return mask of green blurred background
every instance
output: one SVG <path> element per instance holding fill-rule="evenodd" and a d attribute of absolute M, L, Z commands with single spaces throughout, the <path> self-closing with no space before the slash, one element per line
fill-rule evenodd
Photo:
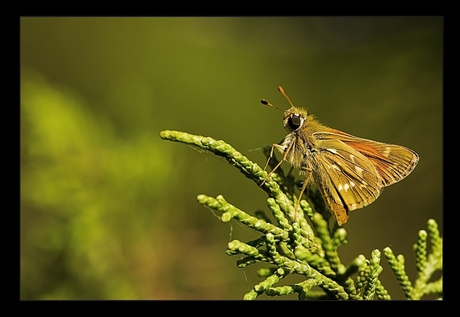
<path fill-rule="evenodd" d="M 231 239 L 247 240 L 256 238 L 258 234 L 234 222 L 223 224 L 207 209 L 196 203 L 197 194 L 222 195 L 231 203 L 252 214 L 257 209 L 266 209 L 266 194 L 225 161 L 187 146 L 161 140 L 158 133 L 166 128 L 223 139 L 259 165 L 266 163 L 260 147 L 282 140 L 285 135 L 280 112 L 260 104 L 262 97 L 284 110 L 288 103 L 276 90 L 281 84 L 296 105 L 307 107 L 324 124 L 361 137 L 410 147 L 420 154 L 420 164 L 407 179 L 386 189 L 376 203 L 352 213 L 347 225 L 349 243 L 339 250 L 345 264 L 361 253 L 369 258 L 372 250 L 391 246 L 395 252 L 404 254 L 410 278 L 415 279 L 415 261 L 412 248 L 420 229 L 425 229 L 428 218 L 437 220 L 442 231 L 442 86 L 443 18 L 361 18 L 337 17 L 259 18 L 20 18 L 21 80 L 21 246 L 20 295 L 22 299 L 240 299 L 259 279 L 255 274 L 257 264 L 242 271 L 235 266 L 236 257 L 225 256 L 226 245 Z M 395 300 L 404 298 L 386 262 L 383 258 L 381 280 Z"/>

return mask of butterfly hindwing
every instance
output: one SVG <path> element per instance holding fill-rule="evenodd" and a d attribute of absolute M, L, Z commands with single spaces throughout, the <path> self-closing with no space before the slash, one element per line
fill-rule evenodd
<path fill-rule="evenodd" d="M 382 185 L 376 174 L 374 165 L 364 156 L 349 146 L 338 140 L 324 140 L 317 142 L 317 149 L 319 150 L 316 161 L 318 168 L 315 174 L 315 180 L 317 184 L 320 184 L 321 190 L 326 199 L 336 205 L 342 205 L 348 211 L 363 207 L 374 201 L 380 194 Z"/>

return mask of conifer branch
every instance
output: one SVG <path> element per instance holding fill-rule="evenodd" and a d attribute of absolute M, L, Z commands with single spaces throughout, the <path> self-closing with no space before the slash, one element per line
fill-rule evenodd
<path fill-rule="evenodd" d="M 257 211 L 254 217 L 227 202 L 222 195 L 211 197 L 202 194 L 197 197 L 199 203 L 207 207 L 222 213 L 220 219 L 224 223 L 233 219 L 262 234 L 254 240 L 246 242 L 235 240 L 228 243 L 226 255 L 243 255 L 237 262 L 239 269 L 262 261 L 270 266 L 258 270 L 258 275 L 264 279 L 242 298 L 247 299 L 254 299 L 263 294 L 270 296 L 280 296 L 297 293 L 299 299 L 376 299 L 387 300 L 391 298 L 378 277 L 383 269 L 380 263 L 380 250 L 374 250 L 369 260 L 361 254 L 346 266 L 341 262 L 338 251 L 340 246 L 348 242 L 346 229 L 336 226 L 330 229 L 328 225 L 330 214 L 316 191 L 309 191 L 309 197 L 314 202 L 316 213 L 307 201 L 302 200 L 296 216 L 294 209 L 296 198 L 294 190 L 298 185 L 291 174 L 285 175 L 281 168 L 265 180 L 268 173 L 223 141 L 218 141 L 212 138 L 175 131 L 166 130 L 160 133 L 161 138 L 190 145 L 222 157 L 259 186 L 266 180 L 261 188 L 268 194 L 267 205 L 277 223 L 272 223 L 267 215 L 262 211 Z M 430 281 L 435 272 L 442 270 L 442 242 L 436 222 L 429 219 L 427 231 L 421 230 L 414 248 L 416 256 L 417 278 L 413 285 L 405 272 L 403 255 L 395 256 L 389 247 L 384 249 L 384 254 L 407 299 L 418 299 L 427 294 L 434 294 L 442 298 L 442 277 L 434 281 Z M 296 274 L 305 277 L 303 281 L 290 285 L 278 285 L 288 274 Z M 431 245 L 430 254 L 427 247 L 428 237 Z M 274 157 L 269 166 L 277 163 Z M 269 156 L 269 150 L 264 147 L 264 152 Z"/>

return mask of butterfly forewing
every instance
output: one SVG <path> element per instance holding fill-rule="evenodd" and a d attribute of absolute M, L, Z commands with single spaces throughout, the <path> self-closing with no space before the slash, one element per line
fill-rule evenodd
<path fill-rule="evenodd" d="M 375 167 L 385 186 L 388 186 L 401 180 L 409 174 L 415 167 L 418 162 L 418 155 L 414 152 L 402 146 L 379 143 L 378 144 L 367 142 L 360 142 L 353 145 L 353 146 L 370 160 L 374 163 Z"/>
<path fill-rule="evenodd" d="M 383 143 L 356 137 L 337 130 L 332 130 L 335 132 L 319 132 L 314 134 L 318 139 L 327 140 L 338 140 L 351 147 L 366 157 L 374 166 L 382 182 L 383 186 L 388 186 L 401 180 L 411 173 L 417 164 L 419 159 L 418 155 L 413 151 L 405 147 L 397 145 Z"/>

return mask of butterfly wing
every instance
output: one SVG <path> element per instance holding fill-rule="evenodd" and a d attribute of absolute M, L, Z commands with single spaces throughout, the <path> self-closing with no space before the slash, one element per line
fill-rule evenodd
<path fill-rule="evenodd" d="M 313 135 L 319 140 L 338 140 L 354 149 L 366 157 L 374 165 L 377 172 L 382 181 L 383 186 L 388 186 L 401 180 L 410 174 L 417 164 L 419 160 L 417 153 L 405 147 L 397 145 L 383 143 L 356 137 L 340 131 L 331 129 L 331 132 L 318 132 Z"/>
<path fill-rule="evenodd" d="M 316 171 L 314 175 L 316 184 L 318 185 L 324 198 L 330 207 L 340 225 L 346 222 L 348 218 L 348 212 L 369 205 L 380 195 L 383 185 L 372 162 L 359 152 L 350 146 L 338 139 L 326 139 L 316 138 L 317 142 L 316 144 L 317 154 L 315 158 Z"/>

